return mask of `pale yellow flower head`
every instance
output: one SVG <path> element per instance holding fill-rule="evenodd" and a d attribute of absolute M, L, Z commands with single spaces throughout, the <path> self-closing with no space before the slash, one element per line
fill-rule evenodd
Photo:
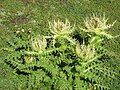
<path fill-rule="evenodd" d="M 77 42 L 76 49 L 76 54 L 81 58 L 84 60 L 89 60 L 95 57 L 96 56 L 96 52 L 94 47 L 92 47 L 89 45 L 81 44 L 81 45 L 78 43 Z"/>
<path fill-rule="evenodd" d="M 35 57 L 29 56 L 25 56 L 24 58 L 26 63 L 30 63 L 33 62 L 34 58 Z"/>
<path fill-rule="evenodd" d="M 58 19 L 57 22 L 55 19 L 53 23 L 51 22 L 49 22 L 49 26 L 51 33 L 53 33 L 55 35 L 68 34 L 70 34 L 73 30 L 74 27 L 71 26 L 69 21 L 66 19 L 65 22 L 62 21 Z"/>
<path fill-rule="evenodd" d="M 88 17 L 84 19 L 84 21 L 85 29 L 81 29 L 84 31 L 87 32 L 92 32 L 98 35 L 103 35 L 109 38 L 112 38 L 112 36 L 105 31 L 107 30 L 113 26 L 116 21 L 115 21 L 111 24 L 107 24 L 108 18 L 105 17 L 105 13 L 103 16 L 96 15 L 94 14 L 90 17 Z"/>
<path fill-rule="evenodd" d="M 31 39 L 32 45 L 32 49 L 35 51 L 44 51 L 47 46 L 47 42 L 45 38 L 46 37 L 40 36 L 36 36 L 38 37 L 35 37 Z"/>

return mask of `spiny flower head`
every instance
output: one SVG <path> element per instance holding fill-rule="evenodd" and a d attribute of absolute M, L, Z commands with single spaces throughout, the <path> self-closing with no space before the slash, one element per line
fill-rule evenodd
<path fill-rule="evenodd" d="M 29 56 L 25 56 L 24 58 L 26 63 L 30 63 L 33 62 L 34 58 L 35 57 Z"/>
<path fill-rule="evenodd" d="M 113 38 L 113 36 L 112 36 L 105 31 L 107 30 L 113 26 L 116 21 L 115 21 L 111 24 L 107 24 L 108 18 L 105 17 L 105 13 L 103 16 L 100 16 L 93 14 L 93 16 L 85 18 L 84 22 L 85 26 L 85 29 L 82 29 L 83 31 L 88 32 L 93 32 L 98 35 L 102 35 L 107 37 L 108 38 Z"/>
<path fill-rule="evenodd" d="M 81 59 L 85 60 L 89 60 L 95 57 L 96 56 L 96 52 L 94 47 L 92 47 L 89 45 L 85 45 L 84 43 L 80 45 L 81 44 L 77 43 L 76 48 L 76 53 Z"/>
<path fill-rule="evenodd" d="M 39 36 L 35 37 L 31 39 L 32 43 L 32 49 L 35 51 L 44 51 L 47 46 L 47 42 L 44 36 Z"/>
<path fill-rule="evenodd" d="M 49 26 L 51 33 L 53 33 L 55 35 L 68 34 L 70 34 L 73 30 L 74 27 L 71 26 L 69 21 L 66 19 L 65 22 L 62 21 L 58 19 L 57 22 L 55 19 L 53 23 L 49 22 Z"/>

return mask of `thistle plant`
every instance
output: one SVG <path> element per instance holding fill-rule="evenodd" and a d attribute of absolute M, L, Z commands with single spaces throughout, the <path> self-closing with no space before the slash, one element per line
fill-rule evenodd
<path fill-rule="evenodd" d="M 101 46 L 104 39 L 105 41 L 105 35 L 108 39 L 114 37 L 110 35 L 105 31 L 108 29 L 113 26 L 115 22 L 112 24 L 107 25 L 107 20 L 104 15 L 104 17 L 98 17 L 97 15 L 93 15 L 92 17 L 87 18 L 84 22 L 86 29 L 82 29 L 83 31 L 89 33 L 87 34 L 88 40 L 83 42 L 82 44 L 78 43 L 80 39 L 73 40 L 72 35 L 74 36 L 74 26 L 71 26 L 70 22 L 66 19 L 64 23 L 60 20 L 54 20 L 54 22 L 49 22 L 49 27 L 51 35 L 49 36 L 37 35 L 33 37 L 26 43 L 29 38 L 24 41 L 22 37 L 14 37 L 15 40 L 7 40 L 11 43 L 8 43 L 10 48 L 4 50 L 8 51 L 7 56 L 4 61 L 9 65 L 13 67 L 14 73 L 17 74 L 17 78 L 20 74 L 20 76 L 25 76 L 27 79 L 25 83 L 25 88 L 22 90 L 76 90 L 110 90 L 111 85 L 112 84 L 108 82 L 114 82 L 116 77 L 115 69 L 113 68 L 115 64 L 111 65 L 111 59 L 106 61 L 106 56 L 108 60 L 109 59 L 104 52 L 101 52 L 101 49 L 96 49 L 99 47 L 100 48 L 105 46 Z M 48 42 L 50 37 L 53 41 L 53 46 L 56 42 L 56 47 L 51 47 L 51 43 Z M 88 34 L 92 36 L 90 38 Z M 102 49 L 103 51 L 106 49 Z M 84 40 L 84 38 L 81 39 Z M 95 34 L 90 34 L 93 33 Z"/>
<path fill-rule="evenodd" d="M 109 38 L 113 38 L 113 36 L 107 33 L 109 32 L 105 31 L 109 29 L 115 24 L 116 21 L 115 21 L 111 24 L 107 24 L 108 18 L 105 17 L 105 13 L 103 16 L 99 16 L 96 14 L 97 15 L 93 14 L 94 15 L 90 17 L 86 17 L 84 21 L 85 27 L 85 29 L 81 28 L 84 32 L 88 32 L 91 33 L 89 32 L 94 33 L 97 35 L 101 36 L 101 35 L 106 37 Z"/>

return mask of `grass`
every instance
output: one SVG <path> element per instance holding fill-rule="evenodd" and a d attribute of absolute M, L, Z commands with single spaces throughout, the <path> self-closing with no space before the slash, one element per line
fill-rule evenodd
<path fill-rule="evenodd" d="M 87 17 L 85 16 L 89 16 L 93 13 L 97 13 L 101 15 L 102 15 L 104 12 L 108 18 L 109 16 L 109 23 L 114 22 L 114 20 L 118 20 L 117 21 L 113 27 L 109 32 L 110 33 L 114 35 L 119 35 L 120 33 L 120 12 L 119 14 L 120 6 L 120 0 L 0 0 L 0 25 L 0 47 L 2 48 L 6 47 L 6 45 L 5 40 L 9 39 L 12 40 L 14 34 L 17 33 L 24 35 L 24 37 L 29 37 L 29 33 L 34 34 L 32 33 L 38 34 L 49 35 L 48 22 L 58 18 L 63 19 L 67 18 L 74 26 L 74 24 L 78 27 L 82 26 L 83 24 L 83 18 Z M 2 58 L 6 55 L 1 54 L 2 52 L 0 51 L 0 72 L 3 72 L 1 73 L 0 74 L 0 90 L 13 90 L 13 88 L 17 88 L 18 87 L 13 85 L 15 84 L 10 82 L 15 81 L 13 82 L 17 83 L 21 81 L 23 81 L 27 78 L 23 78 L 23 80 L 15 80 L 13 73 L 9 74 L 12 69 L 8 68 L 9 67 L 4 64 L 3 65 Z M 105 41 L 106 45 L 106 48 L 110 51 L 111 55 L 113 55 L 115 59 L 116 60 L 120 60 L 120 37 L 118 37 L 113 40 L 109 41 Z M 12 86 L 10 89 L 9 86 Z"/>

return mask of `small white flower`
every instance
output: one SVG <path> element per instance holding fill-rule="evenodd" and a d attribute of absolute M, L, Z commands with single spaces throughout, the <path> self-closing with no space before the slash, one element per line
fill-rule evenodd
<path fill-rule="evenodd" d="M 34 20 L 31 22 L 35 23 L 38 21 Z"/>
<path fill-rule="evenodd" d="M 21 32 L 20 31 L 16 31 L 17 34 Z"/>
<path fill-rule="evenodd" d="M 25 32 L 25 30 L 23 29 L 20 31 Z"/>
<path fill-rule="evenodd" d="M 33 31 L 29 30 L 28 32 L 31 33 Z"/>
<path fill-rule="evenodd" d="M 18 25 L 15 25 L 15 27 L 18 27 Z"/>
<path fill-rule="evenodd" d="M 19 11 L 17 11 L 17 14 L 15 14 L 20 16 L 24 14 L 23 12 Z"/>

